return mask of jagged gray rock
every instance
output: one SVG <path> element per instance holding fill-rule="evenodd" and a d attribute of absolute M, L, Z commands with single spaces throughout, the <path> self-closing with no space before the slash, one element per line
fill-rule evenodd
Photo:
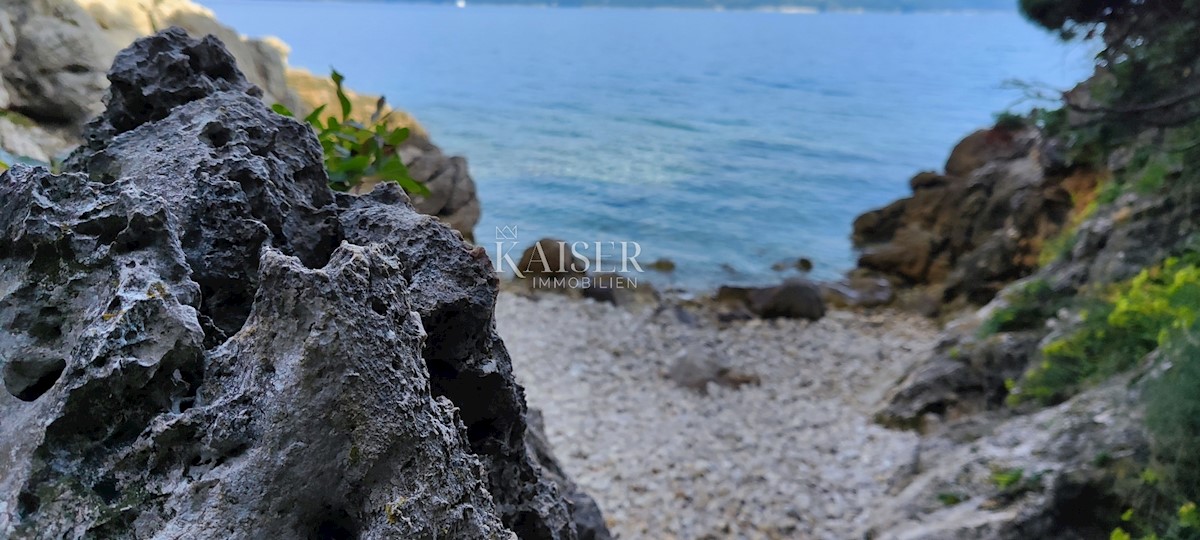
<path fill-rule="evenodd" d="M 308 127 L 268 111 L 216 40 L 194 41 L 177 29 L 139 41 L 115 61 L 109 110 L 89 126 L 89 144 L 72 155 L 62 176 L 19 165 L 0 178 L 0 368 L 6 390 L 0 398 L 0 537 L 325 538 L 576 538 L 569 504 L 528 447 L 524 397 L 492 321 L 497 282 L 484 253 L 432 218 L 417 213 L 394 185 L 360 198 L 328 191 L 319 148 Z"/>
<path fill-rule="evenodd" d="M 1106 537 L 1121 523 L 1120 518 L 1125 509 L 1112 480 L 1116 471 L 1141 470 L 1150 452 L 1138 395 L 1140 385 L 1131 385 L 1131 377 L 1122 376 L 1060 405 L 1034 414 L 1003 420 L 975 417 L 973 424 L 946 426 L 943 431 L 924 440 L 911 468 L 913 472 L 873 513 L 866 537 L 878 540 L 950 540 L 966 538 L 985 540 L 1013 540 L 1030 538 L 1085 539 Z"/>

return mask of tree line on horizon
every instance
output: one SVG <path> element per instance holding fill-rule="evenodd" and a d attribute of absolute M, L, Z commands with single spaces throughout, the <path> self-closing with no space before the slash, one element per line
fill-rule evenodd
<path fill-rule="evenodd" d="M 857 10 L 891 12 L 948 11 L 960 10 L 1016 11 L 1016 0 L 467 0 L 473 4 L 550 5 L 562 7 L 619 7 L 638 8 L 741 9 L 808 8 L 819 11 L 853 11 Z M 386 1 L 424 3 L 430 0 L 388 0 Z M 455 0 L 433 0 L 437 3 L 453 4 Z"/>

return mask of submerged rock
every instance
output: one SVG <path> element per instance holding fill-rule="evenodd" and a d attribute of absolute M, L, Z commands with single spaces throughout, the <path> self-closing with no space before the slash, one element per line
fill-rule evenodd
<path fill-rule="evenodd" d="M 63 175 L 18 165 L 0 179 L 0 365 L 6 391 L 0 393 L 0 537 L 454 538 L 576 538 L 569 501 L 529 447 L 524 394 L 511 375 L 511 359 L 492 326 L 496 282 L 485 254 L 433 218 L 417 213 L 394 185 L 360 198 L 328 191 L 319 146 L 306 126 L 268 111 L 216 39 L 196 40 L 171 29 L 135 44 L 115 61 L 109 110 L 91 124 L 89 145 L 73 154 Z M 576 508 L 587 495 L 570 492 Z"/>

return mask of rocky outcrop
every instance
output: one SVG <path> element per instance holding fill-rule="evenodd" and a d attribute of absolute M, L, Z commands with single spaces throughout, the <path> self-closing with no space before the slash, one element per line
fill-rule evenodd
<path fill-rule="evenodd" d="M 108 110 L 88 127 L 89 143 L 69 158 L 65 175 L 17 165 L 0 180 L 0 367 L 6 391 L 0 393 L 0 537 L 453 538 L 576 538 L 575 516 L 586 496 L 545 474 L 538 461 L 553 463 L 546 450 L 532 452 L 523 395 L 492 321 L 497 284 L 485 254 L 433 218 L 416 213 L 396 186 L 385 186 L 362 198 L 328 190 L 319 147 L 307 126 L 270 112 L 217 39 L 194 40 L 177 28 L 140 41 L 115 59 Z"/>
<path fill-rule="evenodd" d="M 322 104 L 337 102 L 331 81 L 287 67 L 288 47 L 275 38 L 253 39 L 243 37 L 219 22 L 211 11 L 188 0 L 0 0 L 0 108 L 11 112 L 0 116 L 0 149 L 47 164 L 80 142 L 75 136 L 79 127 L 102 109 L 101 99 L 108 84 L 105 73 L 119 51 L 136 39 L 174 25 L 197 37 L 212 35 L 223 42 L 241 67 L 248 81 L 261 90 L 261 98 L 268 103 L 279 103 L 302 114 Z M 393 125 L 409 127 L 415 132 L 402 150 L 414 178 L 427 184 L 432 193 L 413 202 L 420 212 L 437 216 L 470 239 L 482 211 L 464 158 L 445 156 L 410 115 L 388 109 Z M 370 116 L 379 97 L 351 93 L 357 111 Z"/>
<path fill-rule="evenodd" d="M 1041 148 L 1044 141 L 1035 129 L 1027 128 L 1016 131 L 998 128 L 974 133 L 957 146 L 946 165 L 946 174 L 922 173 L 911 179 L 912 196 L 856 218 L 852 240 L 863 250 L 858 267 L 880 273 L 903 286 L 925 287 L 935 302 L 983 304 L 992 299 L 1001 288 L 1037 269 L 1038 255 L 1046 241 L 1059 233 L 1073 210 L 1076 195 L 1095 188 L 1094 174 L 1089 183 L 1043 164 Z"/>
<path fill-rule="evenodd" d="M 1136 385 L 1132 388 L 1128 377 L 1122 377 L 1056 407 L 1004 421 L 979 417 L 947 427 L 924 439 L 909 468 L 911 473 L 897 484 L 893 492 L 874 513 L 867 537 L 878 540 L 895 539 L 950 540 L 964 538 L 987 540 L 1038 538 L 1087 539 L 1108 537 L 1126 510 L 1113 479 L 1125 475 L 1136 475 L 1145 465 L 1149 452 L 1148 438 L 1143 428 Z"/>
<path fill-rule="evenodd" d="M 1009 391 L 1005 381 L 1019 379 L 1047 341 L 1070 327 L 1079 313 L 1071 310 L 1052 309 L 1031 324 L 990 334 L 979 332 L 982 325 L 998 311 L 1008 308 L 1030 284 L 1039 284 L 1046 292 L 1042 302 L 1073 297 L 1086 287 L 1097 291 L 1108 284 L 1122 281 L 1180 251 L 1197 232 L 1196 209 L 1200 207 L 1200 195 L 1183 185 L 1163 193 L 1146 195 L 1128 193 L 1109 205 L 1103 205 L 1079 224 L 1069 248 L 1060 259 L 1053 261 L 1022 280 L 1010 284 L 979 311 L 962 315 L 948 323 L 935 354 L 912 369 L 899 383 L 877 416 L 884 424 L 907 427 L 921 427 L 926 417 L 951 418 L 1001 408 Z"/>

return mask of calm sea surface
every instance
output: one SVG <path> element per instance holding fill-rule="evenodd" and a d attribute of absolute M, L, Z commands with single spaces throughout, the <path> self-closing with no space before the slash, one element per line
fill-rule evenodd
<path fill-rule="evenodd" d="M 804 255 L 816 262 L 814 277 L 831 278 L 854 265 L 848 237 L 854 216 L 908 193 L 907 179 L 919 170 L 940 169 L 953 144 L 970 131 L 991 122 L 993 113 L 1019 104 L 1023 92 L 1004 83 L 1015 79 L 1063 88 L 1086 75 L 1087 51 L 1067 47 L 1029 25 L 1017 13 L 809 15 L 745 12 L 467 7 L 380 3 L 204 0 L 223 21 L 248 35 L 278 35 L 292 46 L 291 63 L 322 73 L 335 66 L 355 89 L 386 94 L 392 103 L 417 115 L 445 151 L 468 156 L 485 212 L 476 234 L 481 244 L 492 245 L 496 227 L 515 226 L 523 245 L 547 235 L 571 241 L 637 241 L 644 261 L 666 256 L 679 266 L 673 276 L 651 276 L 651 280 L 693 288 L 779 280 L 772 263 Z"/>

